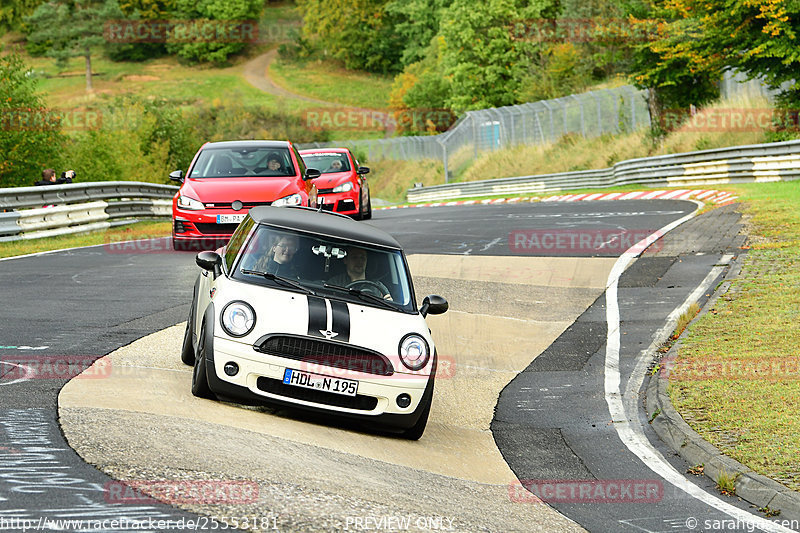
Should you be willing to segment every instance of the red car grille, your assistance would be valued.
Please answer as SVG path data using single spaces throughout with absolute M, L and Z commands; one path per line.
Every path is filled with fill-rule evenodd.
M 200 233 L 211 235 L 232 235 L 238 226 L 237 223 L 226 224 L 206 223 L 194 223 L 195 226 Z

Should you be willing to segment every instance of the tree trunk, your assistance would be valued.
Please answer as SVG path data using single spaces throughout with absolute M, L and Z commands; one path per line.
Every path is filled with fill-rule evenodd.
M 657 88 L 652 87 L 648 89 L 648 108 L 650 116 L 651 126 L 651 132 L 656 139 L 664 136 L 665 132 L 662 104 Z
M 89 93 L 93 92 L 92 78 L 91 55 L 90 49 L 87 47 L 85 50 L 85 56 L 86 75 L 85 73 L 86 81 L 86 92 Z

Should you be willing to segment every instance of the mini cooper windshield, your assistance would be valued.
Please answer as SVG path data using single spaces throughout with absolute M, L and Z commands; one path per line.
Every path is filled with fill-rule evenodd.
M 387 249 L 346 240 L 288 231 L 265 225 L 258 225 L 241 248 L 234 246 L 228 253 L 238 253 L 231 276 L 235 279 L 250 283 L 298 289 L 305 292 L 352 301 L 365 305 L 407 312 L 416 312 L 412 290 L 403 254 L 400 250 Z

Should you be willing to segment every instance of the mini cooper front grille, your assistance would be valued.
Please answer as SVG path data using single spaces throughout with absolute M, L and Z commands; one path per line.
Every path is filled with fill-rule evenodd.
M 279 396 L 330 406 L 366 411 L 370 411 L 374 410 L 378 403 L 378 399 L 374 397 L 362 395 L 350 396 L 346 396 L 328 392 L 302 388 L 284 384 L 281 380 L 262 377 L 257 378 L 257 386 L 259 390 Z
M 394 373 L 392 364 L 386 357 L 379 353 L 347 344 L 306 337 L 283 335 L 275 335 L 259 339 L 254 346 L 257 351 L 271 355 L 300 361 L 312 371 L 318 366 L 339 368 L 354 371 L 386 376 L 390 376 Z
M 232 235 L 238 226 L 237 223 L 222 224 L 210 223 L 195 223 L 197 230 L 201 233 L 211 235 L 218 235 L 222 234 L 227 235 Z

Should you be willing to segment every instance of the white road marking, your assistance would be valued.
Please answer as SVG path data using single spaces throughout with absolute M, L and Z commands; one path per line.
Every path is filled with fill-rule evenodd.
M 621 377 L 619 367 L 620 345 L 620 317 L 617 293 L 619 279 L 627 266 L 650 244 L 684 222 L 694 217 L 701 206 L 701 202 L 695 202 L 698 206 L 698 210 L 667 225 L 638 243 L 620 256 L 609 274 L 606 292 L 607 324 L 607 335 L 605 369 L 605 398 L 616 430 L 620 438 L 627 448 L 655 473 L 688 495 L 736 519 L 752 525 L 761 530 L 769 532 L 783 532 L 790 533 L 792 530 L 733 506 L 710 494 L 688 481 L 670 464 L 664 458 L 645 437 L 635 410 L 628 415 L 620 389 Z

